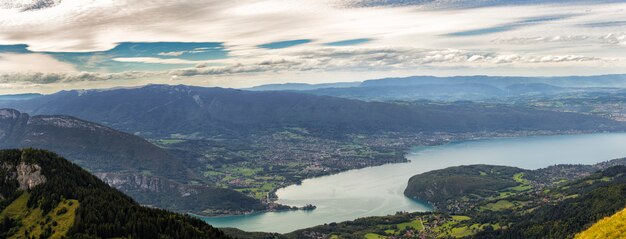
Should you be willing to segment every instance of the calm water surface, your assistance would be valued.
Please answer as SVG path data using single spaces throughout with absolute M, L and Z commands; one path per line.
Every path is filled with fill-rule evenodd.
M 306 211 L 272 212 L 241 216 L 233 216 L 213 218 L 204 218 L 206 222 L 218 227 L 233 227 L 248 231 L 258 231 L 286 233 L 295 230 L 331 222 L 339 222 L 367 216 L 379 216 L 392 214 L 398 211 L 422 211 L 431 210 L 428 205 L 404 197 L 403 192 L 409 178 L 416 174 L 452 166 L 475 164 L 488 164 L 514 166 L 529 169 L 535 169 L 556 164 L 590 164 L 626 156 L 626 133 L 622 134 L 600 134 L 529 137 L 473 141 L 428 147 L 416 147 L 407 154 L 410 163 L 392 164 L 349 171 L 333 175 L 306 180 L 300 185 L 294 185 L 278 190 L 279 203 L 289 205 L 302 206 L 309 203 L 317 206 L 316 210 Z

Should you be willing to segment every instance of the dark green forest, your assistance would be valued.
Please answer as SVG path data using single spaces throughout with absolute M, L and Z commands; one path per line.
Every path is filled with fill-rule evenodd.
M 172 213 L 164 210 L 142 207 L 129 197 L 110 187 L 86 171 L 51 152 L 33 149 L 0 151 L 0 161 L 5 167 L 0 170 L 0 191 L 5 199 L 1 201 L 0 209 L 5 210 L 11 202 L 25 192 L 30 194 L 27 205 L 29 209 L 38 209 L 47 214 L 63 201 L 69 199 L 77 200 L 80 204 L 77 210 L 73 223 L 65 236 L 69 238 L 113 238 L 117 237 L 126 238 L 229 238 L 220 231 L 201 221 L 189 216 Z M 45 183 L 40 184 L 27 191 L 18 190 L 19 184 L 15 178 L 10 176 L 15 174 L 13 168 L 21 164 L 41 166 L 41 173 L 46 179 Z M 10 218 L 6 217 L 1 219 L 0 227 L 3 237 L 10 236 L 12 232 L 20 231 L 15 228 L 23 225 L 26 220 L 19 222 L 22 218 Z

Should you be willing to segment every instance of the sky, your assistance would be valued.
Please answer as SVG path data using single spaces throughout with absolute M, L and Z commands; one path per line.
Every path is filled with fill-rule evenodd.
M 183 84 L 243 88 L 257 85 L 293 82 L 308 83 L 348 82 L 379 78 L 418 75 L 500 75 L 523 76 L 594 75 L 626 73 L 626 1 L 488 0 L 190 0 L 0 0 L 0 95 L 30 92 L 49 93 L 70 89 L 103 88 L 151 84 Z

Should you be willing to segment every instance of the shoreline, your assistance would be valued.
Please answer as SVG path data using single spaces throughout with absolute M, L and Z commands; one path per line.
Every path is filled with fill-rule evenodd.
M 609 134 L 626 133 L 626 131 L 552 131 L 548 132 L 544 131 L 504 132 L 481 132 L 476 134 L 466 133 L 457 134 L 443 133 L 435 133 L 428 136 L 434 137 L 443 135 L 451 137 L 453 139 L 441 139 L 428 144 L 408 146 L 403 150 L 404 154 L 404 162 L 390 162 L 351 169 L 303 179 L 298 183 L 292 183 L 282 187 L 274 189 L 269 194 L 276 197 L 270 197 L 271 203 L 275 203 L 281 199 L 278 196 L 278 191 L 292 186 L 299 185 L 303 182 L 309 180 L 332 176 L 354 170 L 358 170 L 386 165 L 408 163 L 412 162 L 407 157 L 414 148 L 423 147 L 432 147 L 476 141 L 481 141 L 501 139 L 509 139 L 529 137 L 542 137 L 559 136 L 576 135 L 599 134 Z M 281 210 L 261 210 L 248 213 L 217 214 L 213 215 L 203 215 L 200 213 L 189 213 L 191 214 L 207 218 L 217 218 L 239 216 L 247 216 L 271 212 L 282 212 L 291 211 L 294 209 L 283 209 Z M 294 205 L 278 204 L 289 207 L 301 207 L 303 206 Z M 295 209 L 299 210 L 303 209 Z

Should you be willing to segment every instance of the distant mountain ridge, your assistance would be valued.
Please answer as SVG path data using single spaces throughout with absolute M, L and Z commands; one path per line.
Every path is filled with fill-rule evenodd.
M 487 130 L 493 131 L 538 130 L 589 130 L 608 129 L 622 126 L 615 122 L 597 117 L 568 113 L 560 113 L 505 106 L 486 106 L 470 103 L 438 104 L 405 104 L 370 102 L 290 92 L 259 92 L 217 88 L 208 88 L 180 85 L 149 85 L 141 88 L 103 90 L 65 91 L 24 101 L 12 102 L 9 106 L 35 114 L 58 114 L 69 115 L 93 121 L 128 132 L 138 133 L 146 137 L 157 137 L 177 135 L 185 137 L 210 137 L 218 135 L 238 135 L 289 127 L 302 127 L 321 134 L 372 133 L 384 131 L 413 132 L 471 132 Z
M 291 83 L 279 86 L 273 85 L 263 85 L 252 88 L 259 90 L 274 90 L 293 91 L 318 95 L 332 96 L 371 101 L 385 101 L 404 100 L 408 101 L 421 100 L 451 101 L 464 100 L 483 100 L 543 95 L 551 95 L 562 93 L 584 91 L 597 91 L 603 88 L 626 88 L 626 74 L 615 74 L 613 75 L 578 76 L 542 77 L 490 76 L 479 75 L 471 76 L 452 76 L 448 77 L 426 76 L 416 76 L 392 78 L 372 79 L 346 86 L 341 83 L 333 83 L 305 85 L 308 87 L 290 87 Z
M 318 84 L 296 83 L 272 84 L 261 85 L 253 87 L 247 88 L 242 89 L 244 90 L 261 91 L 279 91 L 302 90 L 313 90 L 323 88 L 337 88 L 358 87 L 362 82 L 339 82 L 337 83 L 324 83 Z
M 0 95 L 0 102 L 5 101 L 21 100 L 25 100 L 35 98 L 41 96 L 42 96 L 42 94 L 34 93 L 27 93 L 23 94 L 16 94 Z
M 480 83 L 493 85 L 499 87 L 504 87 L 515 84 L 525 84 L 540 83 L 554 85 L 560 87 L 626 87 L 626 74 L 612 74 L 610 75 L 576 76 L 533 77 L 507 76 L 488 76 L 484 75 L 466 76 L 453 76 L 447 77 L 425 76 L 415 76 L 395 78 L 388 78 L 369 80 L 365 81 L 360 85 L 364 87 L 385 86 L 402 86 L 428 84 L 447 84 L 470 83 Z

